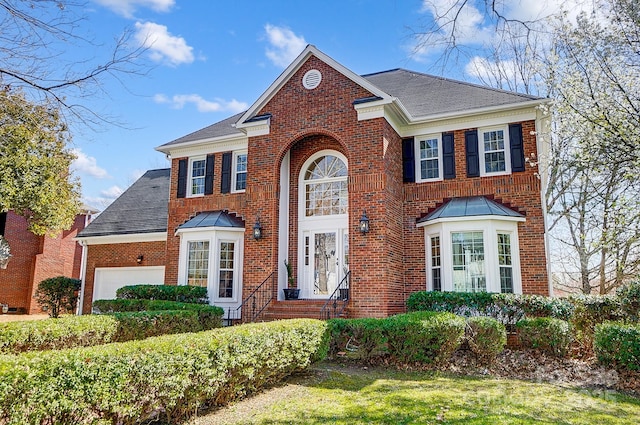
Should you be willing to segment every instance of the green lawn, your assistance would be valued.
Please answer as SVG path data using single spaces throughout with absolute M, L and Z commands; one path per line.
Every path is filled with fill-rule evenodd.
M 231 423 L 254 424 L 492 424 L 640 424 L 640 400 L 609 391 L 583 389 L 512 380 L 454 377 L 422 372 L 401 372 L 394 370 L 349 368 L 330 363 L 320 363 L 308 374 L 296 377 L 286 384 L 192 421 L 190 425 L 206 425 Z

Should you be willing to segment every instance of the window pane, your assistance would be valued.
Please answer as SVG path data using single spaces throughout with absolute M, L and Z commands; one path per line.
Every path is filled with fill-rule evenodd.
M 439 177 L 439 154 L 438 139 L 429 139 L 420 141 L 420 161 L 421 179 L 431 179 Z
M 197 160 L 192 162 L 191 187 L 191 195 L 201 194 L 205 193 L 204 192 L 205 178 L 205 174 L 206 160 Z
M 432 291 L 442 291 L 441 276 L 441 254 L 440 237 L 436 236 L 431 238 L 431 275 Z
M 236 175 L 235 182 L 235 190 L 246 190 L 247 164 L 247 154 L 240 154 L 236 156 L 236 164 L 235 171 Z
M 500 276 L 501 293 L 513 293 L 513 276 L 512 259 L 510 238 L 510 234 L 506 233 L 498 233 L 498 257 Z
M 208 280 L 209 243 L 208 241 L 194 241 L 188 243 L 188 253 L 187 276 L 187 285 L 196 286 L 206 287 Z
M 233 298 L 234 267 L 234 242 L 221 242 L 220 245 L 219 273 L 218 296 L 220 298 Z
M 460 292 L 471 292 L 486 291 L 486 279 L 484 253 L 483 232 L 451 232 L 452 244 L 453 276 L 453 290 Z
M 504 134 L 504 130 L 496 130 L 494 131 L 488 131 L 483 133 L 484 152 L 485 168 L 485 172 L 489 173 L 496 172 L 502 172 L 506 170 L 505 147 Z

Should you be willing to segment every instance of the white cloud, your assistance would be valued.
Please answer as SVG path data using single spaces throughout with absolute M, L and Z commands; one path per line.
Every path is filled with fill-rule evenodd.
M 304 49 L 307 44 L 303 36 L 298 36 L 289 29 L 285 27 L 277 27 L 266 23 L 265 30 L 270 47 L 266 47 L 266 56 L 272 63 L 283 68 L 289 65 Z
M 102 179 L 110 177 L 105 169 L 98 166 L 96 158 L 87 155 L 80 150 L 77 148 L 72 150 L 72 153 L 77 157 L 72 163 L 72 168 L 77 171 L 95 178 Z
M 103 197 L 111 199 L 115 199 L 121 195 L 124 191 L 120 186 L 114 185 L 107 189 L 101 191 L 100 193 Z
M 158 12 L 167 12 L 175 5 L 175 0 L 93 0 L 97 3 L 127 18 L 132 18 L 136 9 L 141 8 L 148 8 Z
M 199 112 L 219 112 L 226 111 L 236 113 L 246 110 L 248 107 L 247 103 L 238 101 L 235 99 L 228 101 L 222 99 L 216 98 L 212 101 L 207 100 L 196 94 L 183 94 L 175 95 L 170 98 L 163 94 L 156 94 L 154 97 L 154 101 L 159 104 L 168 104 L 175 109 L 183 109 L 188 104 L 194 104 Z
M 141 23 L 137 21 L 135 25 L 136 31 L 135 38 L 141 45 L 149 50 L 152 60 L 159 62 L 166 62 L 174 66 L 184 63 L 190 63 L 194 61 L 193 47 L 189 46 L 184 38 L 172 35 L 166 26 L 150 22 Z

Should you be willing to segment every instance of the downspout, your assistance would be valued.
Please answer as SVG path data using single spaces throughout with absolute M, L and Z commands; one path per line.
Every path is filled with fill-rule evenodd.
M 87 251 L 87 246 L 86 242 L 81 240 L 79 242 L 82 247 L 82 252 L 80 270 L 81 285 L 76 313 L 78 315 L 83 315 L 83 309 L 85 289 L 86 273 Z

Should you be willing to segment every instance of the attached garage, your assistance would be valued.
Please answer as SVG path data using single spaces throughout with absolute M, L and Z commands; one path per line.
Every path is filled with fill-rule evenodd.
M 164 278 L 165 266 L 142 266 L 140 267 L 120 267 L 96 268 L 95 271 L 93 297 L 92 301 L 103 299 L 112 299 L 116 298 L 116 290 L 124 286 L 139 284 L 164 284 Z

